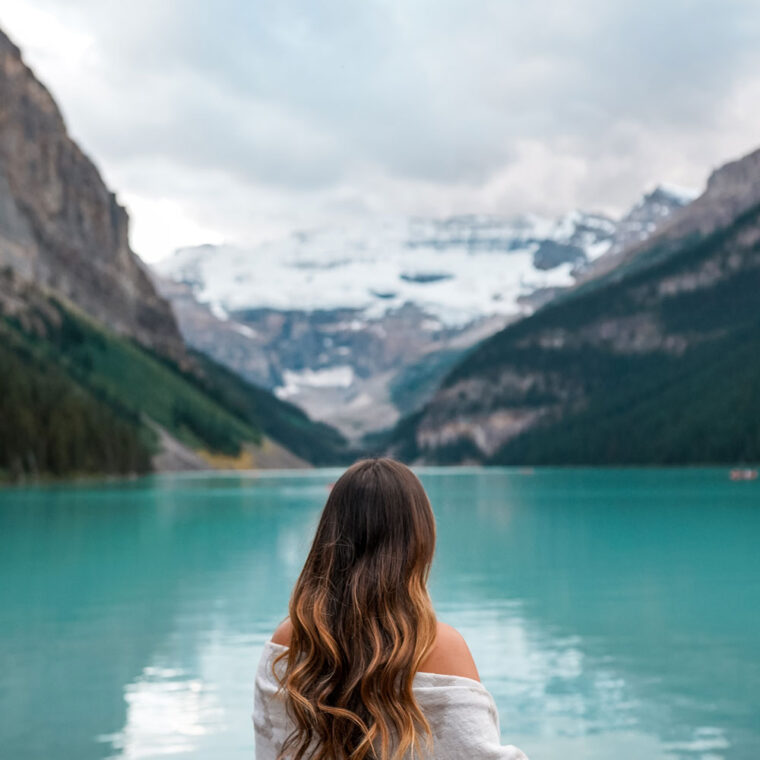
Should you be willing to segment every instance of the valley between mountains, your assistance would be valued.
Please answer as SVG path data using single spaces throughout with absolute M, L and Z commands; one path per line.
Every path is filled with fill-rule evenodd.
M 574 210 L 557 219 L 521 215 L 368 219 L 349 227 L 302 230 L 258 246 L 202 246 L 180 250 L 150 269 L 129 246 L 129 216 L 85 152 L 71 139 L 54 98 L 26 65 L 18 48 L 0 31 L 0 450 L 0 476 L 5 479 L 139 473 L 155 470 L 340 465 L 366 453 L 388 453 L 417 464 L 680 464 L 758 461 L 760 453 L 760 150 L 714 170 L 702 195 L 663 185 L 651 189 L 620 218 Z

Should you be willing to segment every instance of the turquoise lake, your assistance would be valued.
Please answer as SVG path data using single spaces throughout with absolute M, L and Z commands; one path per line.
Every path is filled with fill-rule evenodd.
M 660 470 L 596 470 L 420 469 L 435 510 L 439 539 L 430 587 L 439 618 L 459 628 L 469 642 L 483 681 L 498 703 L 503 739 L 520 747 L 534 760 L 759 760 L 760 749 L 760 482 L 729 482 L 726 469 Z M 290 589 L 302 565 L 316 520 L 338 470 L 231 476 L 165 476 L 114 484 L 0 489 L 0 755 L 8 760 L 130 758 L 252 759 L 252 686 L 262 644 L 285 615 Z

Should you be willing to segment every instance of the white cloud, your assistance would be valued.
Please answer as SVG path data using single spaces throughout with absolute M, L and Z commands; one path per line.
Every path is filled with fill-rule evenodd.
M 103 169 L 106 179 L 132 207 L 135 247 L 148 258 L 158 258 L 177 243 L 200 243 L 209 238 L 248 243 L 291 227 L 366 213 L 559 212 L 575 206 L 613 211 L 627 206 L 644 187 L 660 180 L 699 186 L 713 166 L 756 147 L 759 118 L 760 6 L 752 0 L 702 0 L 665 4 L 648 0 L 541 0 L 533 3 L 451 0 L 401 1 L 217 0 L 132 0 L 19 0 L 0 11 L 0 21 L 59 101 L 73 134 Z

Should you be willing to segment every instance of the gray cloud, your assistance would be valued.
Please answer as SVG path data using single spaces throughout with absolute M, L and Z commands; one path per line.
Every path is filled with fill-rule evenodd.
M 134 0 L 129 4 L 107 0 L 19 0 L 19 5 L 51 15 L 64 27 L 88 36 L 92 45 L 78 70 L 55 68 L 66 49 L 41 51 L 22 15 L 7 14 L 9 27 L 60 100 L 75 134 L 105 167 L 108 177 L 129 195 L 172 197 L 195 217 L 232 237 L 246 235 L 266 214 L 281 220 L 357 208 L 403 212 L 562 210 L 572 205 L 617 208 L 632 200 L 648 181 L 701 181 L 712 164 L 752 147 L 758 107 L 737 105 L 756 84 L 760 60 L 760 6 L 753 0 L 574 0 L 416 0 L 251 1 L 239 0 Z M 194 174 L 212 177 L 213 196 L 204 197 L 203 182 L 186 182 Z

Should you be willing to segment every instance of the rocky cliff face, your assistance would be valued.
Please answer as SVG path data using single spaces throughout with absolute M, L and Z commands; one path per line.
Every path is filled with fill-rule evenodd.
M 754 421 L 754 395 L 748 391 L 760 383 L 760 200 L 760 151 L 715 172 L 704 195 L 681 212 L 644 246 L 636 249 L 610 277 L 581 288 L 488 339 L 453 368 L 424 410 L 399 424 L 391 451 L 408 458 L 434 462 L 468 461 L 558 463 L 721 461 L 755 455 L 760 439 Z M 637 437 L 645 429 L 650 438 Z
M 22 291 L 31 284 L 70 302 L 119 333 L 133 337 L 143 345 L 182 362 L 186 352 L 169 305 L 157 293 L 141 262 L 128 246 L 128 214 L 104 184 L 96 167 L 69 136 L 55 100 L 24 63 L 18 48 L 0 30 L 0 266 L 6 273 L 0 293 L 0 310 L 17 314 L 23 307 Z
M 704 193 L 692 203 L 688 209 L 684 209 L 670 219 L 662 227 L 658 235 L 672 239 L 677 239 L 693 233 L 706 234 L 731 223 L 738 215 L 760 203 L 760 148 L 742 158 L 728 163 L 717 169 L 711 174 Z
M 645 242 L 661 229 L 667 226 L 669 220 L 679 213 L 693 201 L 697 194 L 683 189 L 660 185 L 642 197 L 617 223 L 615 238 L 606 256 L 617 254 Z

